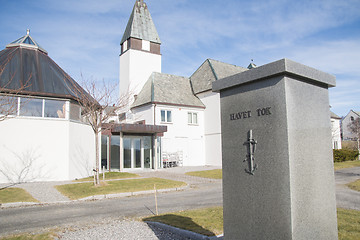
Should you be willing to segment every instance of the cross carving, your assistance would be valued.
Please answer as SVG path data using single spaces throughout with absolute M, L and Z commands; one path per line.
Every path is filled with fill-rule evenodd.
M 254 155 L 256 148 L 257 141 L 253 138 L 252 130 L 249 130 L 248 135 L 248 140 L 243 144 L 248 146 L 248 153 L 245 160 L 242 162 L 248 162 L 248 169 L 245 169 L 245 172 L 251 175 L 254 175 L 254 172 L 257 168 L 257 164 L 254 163 L 255 157 L 254 159 Z

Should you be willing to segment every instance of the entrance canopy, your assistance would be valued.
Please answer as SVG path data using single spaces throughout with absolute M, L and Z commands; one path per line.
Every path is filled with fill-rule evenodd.
M 114 128 L 112 128 L 111 133 L 118 133 L 122 132 L 124 133 L 151 134 L 155 134 L 158 136 L 162 136 L 164 132 L 167 132 L 167 126 L 155 125 L 135 124 L 116 124 Z

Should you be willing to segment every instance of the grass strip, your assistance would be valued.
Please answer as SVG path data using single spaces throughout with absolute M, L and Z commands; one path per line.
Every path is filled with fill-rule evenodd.
M 360 162 L 359 160 L 355 160 L 355 161 L 338 162 L 335 162 L 334 165 L 334 169 L 335 171 L 341 169 L 345 168 L 360 167 Z
M 62 194 L 73 200 L 87 197 L 97 195 L 113 194 L 117 193 L 130 192 L 136 192 L 140 191 L 153 190 L 155 185 L 157 189 L 161 189 L 174 188 L 181 187 L 186 185 L 186 183 L 177 181 L 170 180 L 159 178 L 145 178 L 143 179 L 135 179 L 114 181 L 104 182 L 99 186 L 94 186 L 94 184 L 90 182 L 74 184 L 70 184 L 55 186 Z
M 0 238 L 0 240 L 45 240 L 56 239 L 57 236 L 58 238 L 57 234 L 50 232 L 46 232 L 48 233 L 34 234 L 28 233 L 13 235 L 8 236 Z
M 143 218 L 143 221 L 150 221 L 159 222 L 179 228 L 184 229 L 208 236 L 214 236 L 223 233 L 223 213 L 222 215 L 223 207 L 212 207 L 208 208 L 201 209 L 184 211 Z M 338 228 L 339 240 L 356 240 L 360 239 L 360 211 L 337 208 Z
M 106 172 L 105 175 L 105 180 L 123 179 L 128 178 L 134 178 L 139 177 L 139 175 L 131 173 L 123 172 Z M 77 179 L 73 182 L 80 182 L 93 181 L 94 177 L 95 176 L 90 176 L 90 177 L 79 179 Z M 103 174 L 102 172 L 99 176 L 100 180 L 104 179 L 103 178 Z
M 360 179 L 359 179 L 355 181 L 347 184 L 348 187 L 353 190 L 360 191 Z
M 213 170 L 199 171 L 187 172 L 186 175 L 187 175 L 199 177 L 205 178 L 218 179 L 222 179 L 222 169 L 217 169 Z
M 143 221 L 148 221 L 159 222 L 179 228 L 191 231 L 202 234 L 208 236 L 215 236 L 221 234 L 223 231 L 223 207 L 210 207 L 212 208 L 207 208 L 191 210 L 172 213 L 144 218 Z
M 339 240 L 356 240 L 360 239 L 360 211 L 337 208 L 338 224 L 338 230 Z
M 23 202 L 38 202 L 38 200 L 37 200 L 30 195 L 27 191 L 21 188 L 6 188 L 0 190 L 0 203 L 4 203 Z

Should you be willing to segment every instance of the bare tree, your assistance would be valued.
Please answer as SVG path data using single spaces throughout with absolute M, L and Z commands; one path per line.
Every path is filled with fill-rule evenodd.
M 360 159 L 360 118 L 357 118 L 355 119 L 349 123 L 347 127 L 348 127 L 348 128 L 355 136 L 355 138 L 357 142 L 357 149 L 359 153 L 359 161 Z
M 94 182 L 95 186 L 100 183 L 99 178 L 100 152 L 99 154 L 99 136 L 102 131 L 107 130 L 112 128 L 115 122 L 109 124 L 109 119 L 116 115 L 127 107 L 129 102 L 129 94 L 122 96 L 118 98 L 114 98 L 114 92 L 116 88 L 117 84 L 110 84 L 103 81 L 100 83 L 93 80 L 83 80 L 82 87 L 87 92 L 84 92 L 80 86 L 75 83 L 73 87 L 75 93 L 77 97 L 77 102 L 81 105 L 83 118 L 86 122 L 90 124 L 95 135 L 95 147 L 96 157 L 95 166 L 96 166 L 94 170 L 96 175 Z

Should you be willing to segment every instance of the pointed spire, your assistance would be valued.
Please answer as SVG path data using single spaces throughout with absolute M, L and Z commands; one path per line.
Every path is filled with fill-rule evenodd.
M 150 13 L 146 4 L 143 0 L 136 0 L 133 10 L 131 14 L 126 28 L 120 44 L 122 44 L 131 37 L 135 38 L 149 41 L 155 43 L 161 44 L 161 42 L 158 33 L 151 17 Z

